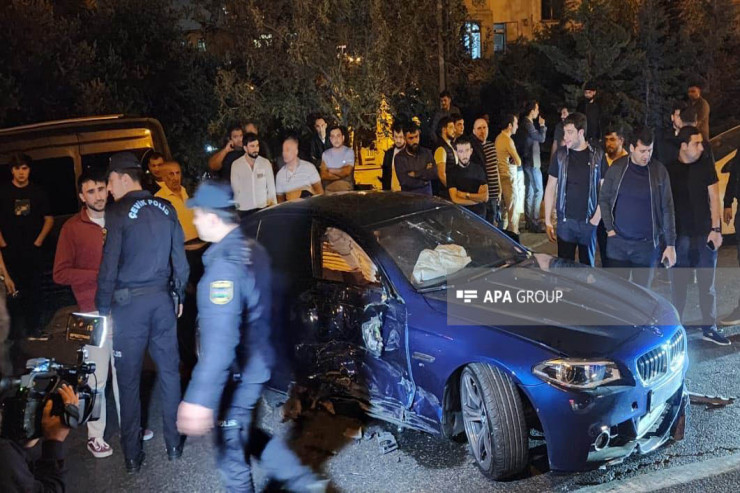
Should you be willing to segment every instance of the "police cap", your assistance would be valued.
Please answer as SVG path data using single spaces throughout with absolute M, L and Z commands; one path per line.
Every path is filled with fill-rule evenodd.
M 233 197 L 233 192 L 229 183 L 208 180 L 201 183 L 196 190 L 192 198 L 187 201 L 187 208 L 224 209 L 232 209 L 236 206 Z
M 136 155 L 131 152 L 121 152 L 111 155 L 107 172 L 108 173 L 122 171 L 128 169 L 141 169 L 141 164 Z

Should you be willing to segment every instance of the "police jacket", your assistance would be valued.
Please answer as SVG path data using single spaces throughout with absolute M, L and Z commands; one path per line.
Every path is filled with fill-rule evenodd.
M 599 192 L 600 184 L 605 163 L 604 158 L 604 151 L 599 147 L 594 147 L 588 143 L 590 173 L 589 174 L 589 190 L 586 217 L 581 218 L 586 221 L 590 220 L 594 214 L 599 203 Z M 567 180 L 570 150 L 565 146 L 560 146 L 556 152 L 555 158 L 558 165 L 557 200 L 556 207 L 558 221 L 565 220 Z
M 269 380 L 274 354 L 270 341 L 271 287 L 269 258 L 263 247 L 244 236 L 240 229 L 236 228 L 219 242 L 211 245 L 203 256 L 205 272 L 198 285 L 197 295 L 200 354 L 184 399 L 188 402 L 217 410 L 225 387 L 233 371 L 240 372 L 242 382 L 262 383 Z
M 140 190 L 131 192 L 107 207 L 105 213 L 106 235 L 102 261 L 100 267 L 95 304 L 101 315 L 109 315 L 115 291 L 126 288 L 139 291 L 175 288 L 182 301 L 189 273 L 184 247 L 184 235 L 175 210 L 167 200 L 153 197 L 149 191 Z
M 667 246 L 675 246 L 676 239 L 675 216 L 673 198 L 668 172 L 663 164 L 656 160 L 652 159 L 647 163 L 651 204 L 652 237 L 654 247 L 658 246 L 662 237 Z M 603 222 L 607 231 L 614 230 L 614 209 L 619 196 L 620 187 L 625 173 L 628 167 L 630 155 L 617 159 L 606 172 L 601 189 L 599 200 Z

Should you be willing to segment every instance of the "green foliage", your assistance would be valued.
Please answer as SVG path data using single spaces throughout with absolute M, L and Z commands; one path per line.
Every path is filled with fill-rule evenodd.
M 0 56 L 6 62 L 0 79 L 0 127 L 33 122 L 99 114 L 122 113 L 152 116 L 162 122 L 175 158 L 182 161 L 190 178 L 196 175 L 204 160 L 203 143 L 207 141 L 207 127 L 216 107 L 212 86 L 215 75 L 215 64 L 185 43 L 179 24 L 182 13 L 172 7 L 172 0 L 100 0 L 85 9 L 85 3 L 70 1 L 54 3 L 42 0 L 11 0 L 9 8 L 0 9 Z
M 657 127 L 667 124 L 671 105 L 675 100 L 685 99 L 688 83 L 697 78 L 706 81 L 704 94 L 712 106 L 711 125 L 713 135 L 738 122 L 736 101 L 740 94 L 740 65 L 737 60 L 740 53 L 740 34 L 737 21 L 737 10 L 730 0 L 583 0 L 569 3 L 564 16 L 559 23 L 541 28 L 533 42 L 512 46 L 507 54 L 497 59 L 494 76 L 485 89 L 484 100 L 509 110 L 515 102 L 537 97 L 542 103 L 564 101 L 574 107 L 587 81 L 594 81 L 598 87 L 598 96 L 604 113 L 613 121 L 631 126 L 646 124 Z M 544 109 L 553 108 L 548 104 L 541 104 Z
M 235 120 L 256 119 L 271 129 L 287 127 L 301 128 L 307 115 L 319 113 L 359 130 L 374 129 L 380 101 L 388 101 L 394 113 L 416 107 L 405 100 L 408 94 L 427 103 L 437 99 L 437 33 L 440 29 L 436 16 L 437 0 L 420 0 L 403 4 L 378 0 L 274 0 L 270 2 L 233 0 L 223 3 L 205 3 L 206 12 L 199 17 L 209 44 L 217 46 L 229 63 L 219 74 L 216 90 L 219 101 L 219 115 L 211 124 L 211 131 L 222 130 L 227 123 Z M 459 40 L 460 27 L 464 19 L 462 3 L 445 1 L 442 30 L 451 78 L 462 76 Z

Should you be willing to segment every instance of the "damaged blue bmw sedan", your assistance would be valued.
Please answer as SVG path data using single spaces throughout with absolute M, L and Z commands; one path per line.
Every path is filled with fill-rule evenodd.
M 578 471 L 620 461 L 634 453 L 646 454 L 672 439 L 683 439 L 687 398 L 683 381 L 687 370 L 686 335 L 672 306 L 665 299 L 607 272 L 566 263 L 546 255 L 534 254 L 470 212 L 439 199 L 403 193 L 353 192 L 282 204 L 248 216 L 242 227 L 266 247 L 272 258 L 274 335 L 282 360 L 273 373 L 272 387 L 285 391 L 293 384 L 309 389 L 319 398 L 345 399 L 359 404 L 368 415 L 405 427 L 450 437 L 465 435 L 480 469 L 491 478 L 502 479 L 520 473 L 528 467 L 530 435 L 544 438 L 551 470 Z M 531 312 L 481 304 L 466 309 L 470 316 L 453 314 L 448 303 L 450 290 L 474 279 L 495 290 L 511 284 L 514 275 L 527 289 L 555 288 L 567 294 L 567 304 L 560 307 L 570 320 L 560 320 L 557 310 L 537 321 Z M 441 246 L 466 258 L 462 264 L 433 273 L 434 263 L 423 272 L 424 258 Z M 595 313 L 611 322 L 602 326 L 573 324 L 580 317 L 585 320 Z

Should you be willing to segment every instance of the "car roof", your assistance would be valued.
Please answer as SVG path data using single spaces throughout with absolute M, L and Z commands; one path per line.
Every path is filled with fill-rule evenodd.
M 317 215 L 325 218 L 334 220 L 355 228 L 363 228 L 411 214 L 443 207 L 450 207 L 450 202 L 434 197 L 411 193 L 398 192 L 358 191 L 319 196 L 297 201 L 286 202 L 262 211 L 254 217 L 266 218 L 272 215 L 293 214 Z

